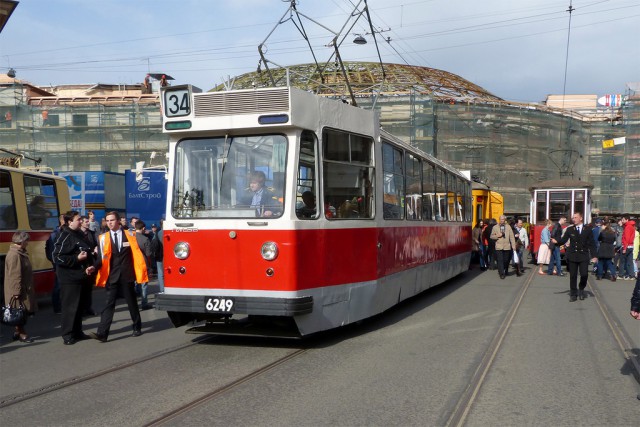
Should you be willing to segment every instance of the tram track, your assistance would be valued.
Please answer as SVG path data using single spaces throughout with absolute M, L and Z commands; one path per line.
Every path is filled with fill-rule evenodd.
M 211 401 L 241 385 L 250 381 L 289 361 L 306 353 L 309 349 L 299 349 L 291 353 L 278 359 L 260 368 L 256 369 L 250 373 L 238 379 L 215 389 L 160 416 L 144 425 L 145 427 L 160 426 L 206 403 Z
M 4 397 L 0 402 L 0 409 L 6 408 L 16 404 L 40 397 L 51 393 L 95 379 L 159 358 L 188 348 L 196 345 L 210 338 L 209 336 L 203 336 L 195 339 L 190 342 L 159 351 L 139 358 L 124 362 L 108 368 L 77 377 L 70 378 L 43 386 L 42 387 L 17 394 Z
M 525 283 L 516 295 L 509 309 L 505 315 L 497 331 L 493 337 L 478 366 L 467 386 L 465 390 L 462 394 L 445 425 L 448 427 L 459 427 L 464 425 L 467 417 L 483 385 L 488 373 L 492 366 L 501 348 L 507 334 L 519 309 L 523 299 L 535 276 L 536 268 L 530 268 L 530 272 L 526 278 Z
M 446 427 L 460 427 L 465 425 L 467 417 L 477 398 L 488 374 L 491 369 L 524 298 L 535 276 L 535 268 L 531 268 L 524 284 L 515 297 L 500 326 L 492 339 L 472 377 L 446 422 Z M 633 351 L 633 346 L 629 337 L 614 314 L 590 276 L 588 283 L 588 287 L 604 320 L 618 345 L 624 359 L 628 362 L 633 375 L 639 385 L 638 390 L 640 394 L 640 363 L 637 356 Z
M 588 282 L 589 289 L 595 297 L 596 302 L 604 319 L 612 333 L 616 342 L 630 366 L 633 375 L 639 385 L 638 392 L 640 393 L 640 363 L 637 355 L 633 353 L 632 348 L 631 340 L 624 329 L 622 327 L 603 297 L 597 284 L 592 281 L 591 275 Z M 638 396 L 640 400 L 640 394 Z

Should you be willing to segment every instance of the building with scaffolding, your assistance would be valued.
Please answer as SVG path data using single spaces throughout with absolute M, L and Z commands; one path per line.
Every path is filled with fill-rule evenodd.
M 598 107 L 596 96 L 580 97 L 549 97 L 545 103 L 531 104 L 509 102 L 454 74 L 426 67 L 359 62 L 344 62 L 344 68 L 306 64 L 241 75 L 211 90 L 244 89 L 287 84 L 378 110 L 384 128 L 407 142 L 463 170 L 467 170 L 504 196 L 506 213 L 528 214 L 530 196 L 528 188 L 539 182 L 556 178 L 569 178 L 591 182 L 594 186 L 593 203 L 596 214 L 629 212 L 640 213 L 640 90 L 629 88 L 622 106 Z M 148 165 L 154 151 L 164 156 L 168 148 L 168 139 L 162 132 L 158 92 L 146 93 L 142 85 L 71 85 L 52 87 L 36 87 L 12 78 L 0 77 L 0 146 L 43 159 L 43 163 L 58 171 L 84 171 L 93 170 L 121 172 L 144 160 Z M 603 142 L 624 137 L 625 143 L 603 149 Z M 8 111 L 12 120 L 2 122 Z

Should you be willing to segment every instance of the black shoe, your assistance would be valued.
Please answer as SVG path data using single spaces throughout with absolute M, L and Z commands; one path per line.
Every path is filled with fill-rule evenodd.
M 15 341 L 19 340 L 20 338 L 20 334 L 16 332 L 15 332 L 12 337 L 12 340 Z
M 132 333 L 132 337 L 138 337 L 142 335 L 142 334 L 141 330 L 134 330 Z
M 505 279 L 505 275 L 500 275 L 500 279 Z
M 142 304 L 140 309 L 141 309 L 142 311 L 151 309 L 154 307 L 150 304 Z
M 88 335 L 82 332 L 74 337 L 76 338 L 74 339 L 78 340 L 78 341 L 91 339 L 91 336 Z
M 25 343 L 33 343 L 34 341 L 35 340 L 27 335 L 23 336 L 25 337 L 19 335 L 18 338 L 19 341 Z
M 89 332 L 88 336 L 103 343 L 106 342 L 107 342 L 107 337 L 103 335 L 99 335 L 99 334 L 93 332 Z
M 79 341 L 75 338 L 71 337 L 72 338 L 64 339 L 63 341 L 64 345 L 73 345 Z
M 577 296 L 575 295 L 571 295 L 570 298 L 570 302 L 574 302 L 577 301 Z
M 566 276 L 565 275 L 564 273 L 560 273 L 558 274 L 557 275 L 557 276 L 562 277 Z
M 584 300 L 585 298 L 585 291 L 581 290 L 579 292 L 579 298 L 580 300 Z

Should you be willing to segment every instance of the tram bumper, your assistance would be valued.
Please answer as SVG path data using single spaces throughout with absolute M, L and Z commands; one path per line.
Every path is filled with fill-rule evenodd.
M 155 298 L 156 309 L 166 311 L 175 327 L 181 326 L 195 320 L 207 320 L 213 318 L 229 317 L 235 314 L 260 316 L 289 317 L 311 313 L 313 309 L 313 296 L 307 296 L 288 298 L 266 297 L 250 297 L 236 296 L 226 298 L 233 301 L 233 306 L 228 310 L 213 311 L 207 309 L 206 301 L 212 297 L 203 295 L 175 295 L 160 293 Z

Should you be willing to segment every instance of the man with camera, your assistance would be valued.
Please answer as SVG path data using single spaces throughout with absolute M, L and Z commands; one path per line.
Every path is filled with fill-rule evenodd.
M 501 215 L 499 219 L 499 224 L 494 226 L 491 232 L 490 239 L 495 240 L 495 251 L 497 260 L 499 276 L 503 280 L 508 274 L 508 267 L 512 256 L 512 252 L 516 247 L 515 237 L 512 228 L 506 222 L 506 215 Z
M 61 333 L 64 345 L 73 345 L 79 340 L 91 338 L 82 332 L 83 301 L 86 301 L 86 294 L 89 290 L 92 277 L 96 270 L 94 266 L 94 255 L 81 230 L 82 219 L 78 211 L 70 211 L 64 214 L 64 223 L 54 245 L 52 255 L 61 289 L 61 306 L 62 310 Z

